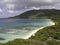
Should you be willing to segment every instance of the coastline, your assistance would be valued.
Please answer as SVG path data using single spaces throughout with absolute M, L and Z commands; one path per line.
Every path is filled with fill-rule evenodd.
M 49 27 L 47 26 L 43 27 L 41 27 L 37 29 L 32 31 L 29 35 L 29 36 L 22 38 L 25 39 L 29 39 L 33 34 L 34 36 L 36 32 L 46 27 Z M 56 24 L 54 22 L 50 22 L 51 25 L 49 26 L 52 26 Z
M 22 38 L 19 39 L 28 39 L 33 35 L 34 35 L 40 30 L 49 26 L 52 26 L 56 24 L 52 21 L 50 22 L 49 22 L 47 26 L 41 27 L 37 29 L 30 31 L 30 33 L 26 36 L 25 36 Z M 7 41 L 5 42 L 0 42 L 3 43 L 7 43 Z M 11 39 L 13 40 L 9 40 L 11 41 L 15 40 L 15 39 Z M 15 38 L 17 39 L 19 38 Z

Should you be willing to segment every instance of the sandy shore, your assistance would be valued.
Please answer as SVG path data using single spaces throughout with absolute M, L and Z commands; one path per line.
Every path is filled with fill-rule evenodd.
M 33 34 L 34 36 L 36 32 L 46 27 L 41 27 L 37 29 L 32 31 L 29 35 L 23 38 L 24 39 L 29 39 Z M 49 25 L 52 26 L 56 24 L 54 22 L 50 22 Z

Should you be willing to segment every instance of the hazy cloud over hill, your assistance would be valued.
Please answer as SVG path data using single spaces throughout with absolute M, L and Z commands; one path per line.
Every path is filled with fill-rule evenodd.
M 55 8 L 56 9 L 60 9 L 60 0 L 0 0 L 0 18 L 4 17 L 8 17 L 18 15 L 18 14 L 24 12 L 22 11 L 26 11 L 30 9 L 50 9 Z

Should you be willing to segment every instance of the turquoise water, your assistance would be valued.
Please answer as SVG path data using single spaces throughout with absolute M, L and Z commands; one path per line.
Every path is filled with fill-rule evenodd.
M 49 22 L 53 22 L 49 19 L 0 19 L 0 38 L 2 38 L 0 41 L 0 43 L 4 43 L 10 41 L 11 41 L 18 38 L 23 39 L 24 39 L 29 36 L 30 33 L 31 35 L 31 32 L 35 32 L 33 31 L 39 28 L 44 27 L 51 26 L 51 23 Z

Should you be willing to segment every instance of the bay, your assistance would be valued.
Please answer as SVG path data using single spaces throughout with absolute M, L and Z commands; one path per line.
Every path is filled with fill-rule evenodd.
M 34 36 L 34 31 L 35 33 L 41 28 L 43 28 L 49 26 L 54 25 L 54 22 L 50 20 L 52 19 L 0 19 L 0 38 L 2 38 L 0 41 L 0 43 L 5 43 L 9 41 L 11 41 L 15 39 L 19 39 L 17 38 L 22 39 L 27 39 L 31 37 L 33 34 Z M 2 40 L 3 39 L 5 40 Z

